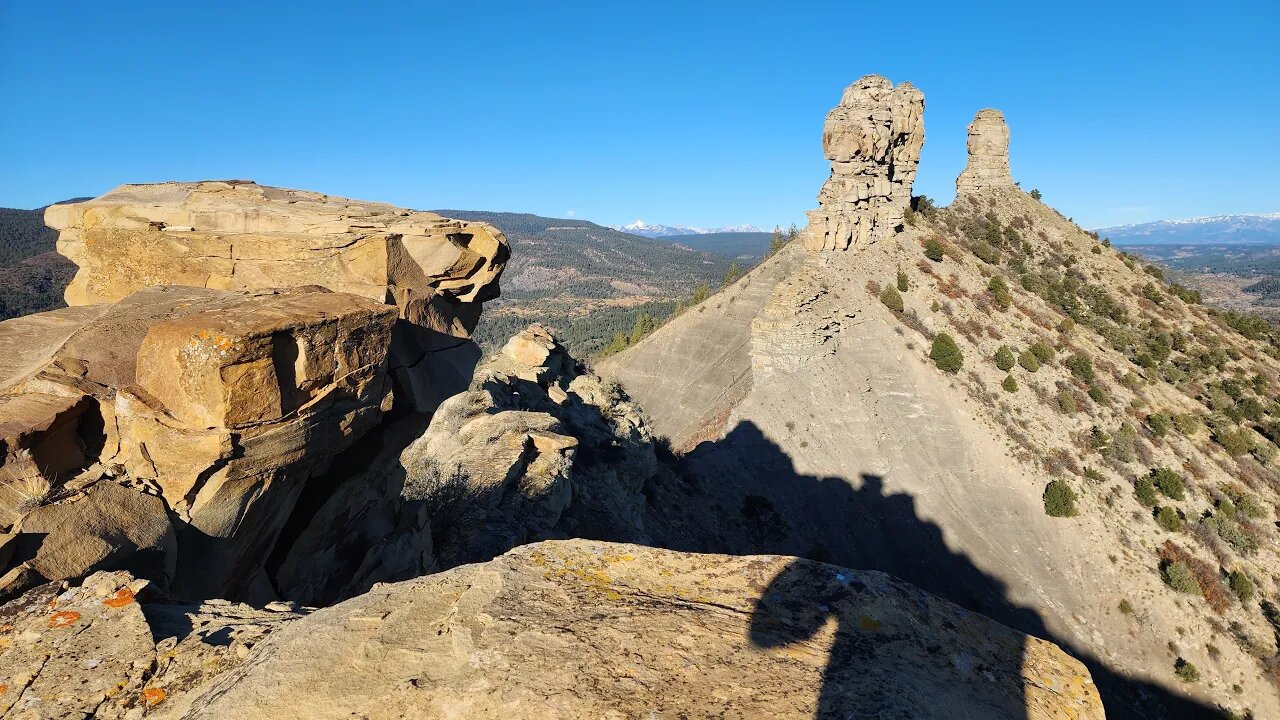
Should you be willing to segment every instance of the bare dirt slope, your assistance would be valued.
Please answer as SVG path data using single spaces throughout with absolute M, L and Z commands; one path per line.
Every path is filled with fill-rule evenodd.
M 1088 661 L 1112 717 L 1198 716 L 1213 705 L 1252 709 L 1260 718 L 1280 714 L 1267 656 L 1273 652 L 1263 602 L 1215 598 L 1229 591 L 1201 577 L 1203 600 L 1162 584 L 1165 541 L 1226 574 L 1237 569 L 1255 579 L 1259 598 L 1274 597 L 1275 532 L 1264 519 L 1244 529 L 1261 534 L 1262 546 L 1236 552 L 1205 536 L 1197 521 L 1217 511 L 1224 489 L 1244 484 L 1255 499 L 1275 500 L 1275 471 L 1250 457 L 1225 453 L 1202 423 L 1215 417 L 1197 394 L 1217 377 L 1180 378 L 1173 369 L 1198 356 L 1191 344 L 1144 368 L 1134 362 L 1144 338 L 1117 338 L 1115 330 L 1181 332 L 1207 346 L 1235 345 L 1239 374 L 1259 373 L 1275 392 L 1275 360 L 1108 248 L 1018 190 L 967 198 L 897 236 L 851 253 L 807 253 L 789 247 L 743 280 L 601 366 L 650 412 L 655 430 L 691 452 L 680 460 L 687 494 L 659 495 L 669 545 L 690 548 L 787 552 L 888 571 L 1021 629 L 1068 646 Z M 1181 530 L 1170 533 L 1152 522 L 1152 510 L 1134 498 L 1135 482 L 1160 465 L 1186 474 L 1187 498 L 1159 498 L 1183 519 Z M 1018 286 L 1023 272 L 1081 278 L 1072 292 L 1082 297 L 1093 283 L 1128 315 L 1091 295 L 1077 305 L 1045 290 L 1048 300 Z M 1016 392 L 1006 392 L 992 355 L 1005 343 L 1018 355 L 1039 340 L 1053 349 L 1054 357 L 1032 371 L 1015 365 Z M 1041 495 L 1053 477 L 1067 483 L 1077 494 L 1077 517 L 1049 518 Z M 965 363 L 958 374 L 943 373 L 929 358 L 931 340 L 938 331 L 955 335 Z M 1202 424 L 1187 437 L 1155 436 L 1142 419 L 1153 413 L 1194 415 Z M 907 277 L 904 312 L 893 312 L 879 300 L 880 286 L 895 284 L 899 267 Z M 976 242 L 993 223 L 997 232 L 1020 224 L 1017 243 L 1005 232 L 999 259 Z M 1092 358 L 1097 377 L 1085 383 L 1062 362 L 1074 352 Z M 1002 308 L 987 287 L 992 276 L 1008 277 L 1011 304 Z M 940 264 L 924 260 L 921 243 L 932 236 L 949 252 Z M 1199 680 L 1183 683 L 1173 672 L 1177 658 L 1197 666 Z M 1110 450 L 1110 436 L 1131 445 L 1127 457 Z M 1062 392 L 1079 402 L 1074 413 L 1059 408 Z M 1074 313 L 1077 327 L 1059 332 L 1059 321 Z M 1149 299 L 1148 280 L 1158 286 L 1159 306 Z M 1109 442 L 1090 445 L 1096 426 Z M 759 302 L 765 282 L 773 286 L 766 302 Z

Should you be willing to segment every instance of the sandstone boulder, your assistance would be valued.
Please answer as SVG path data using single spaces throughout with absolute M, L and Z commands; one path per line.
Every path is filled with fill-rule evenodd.
M 29 565 L 43 577 L 52 579 L 79 578 L 99 570 L 115 570 L 126 566 L 136 575 L 166 588 L 175 575 L 177 556 L 176 537 L 162 500 L 108 480 L 97 482 L 84 494 L 60 502 L 37 508 L 22 518 L 18 528 L 27 547 L 18 549 L 20 554 L 30 555 Z
M 479 318 L 481 303 L 498 295 L 498 281 L 510 252 L 504 235 L 488 224 L 453 220 L 431 213 L 301 191 L 261 186 L 242 180 L 121 186 L 93 200 L 52 206 L 46 210 L 46 223 L 59 230 L 58 251 L 80 266 L 65 295 L 71 306 L 117 301 L 150 285 L 179 285 L 226 290 L 261 290 L 315 285 L 397 306 L 401 321 L 393 351 L 393 368 L 419 409 L 430 412 L 443 398 L 463 388 L 479 355 L 467 341 Z
M 968 161 L 965 169 L 956 180 L 957 194 L 978 192 L 990 188 L 1014 188 L 1014 183 L 1011 176 L 1009 160 L 1009 130 L 1002 113 L 994 109 L 983 109 L 978 112 L 968 128 Z
M 819 208 L 808 212 L 809 222 L 805 238 L 806 248 L 815 251 L 857 248 L 892 235 L 902 227 L 924 139 L 923 119 L 924 95 L 909 83 L 902 83 L 895 88 L 889 80 L 876 75 L 867 75 L 846 88 L 840 103 L 827 114 L 823 135 L 824 152 L 831 165 L 831 173 L 818 196 Z
M 91 313 L 77 307 L 0 323 L 0 345 L 15 350 L 1 369 L 0 406 L 20 410 L 5 418 L 6 452 L 0 470 L 0 495 L 10 526 L 39 506 L 70 496 L 102 478 L 145 487 L 178 523 L 180 571 L 172 589 L 179 594 L 205 597 L 267 591 L 257 572 L 307 480 L 324 472 L 332 459 L 378 422 L 392 400 L 387 353 L 397 310 L 378 302 L 317 287 L 248 293 L 168 286 L 142 290 L 117 303 L 94 306 Z M 29 566 L 50 580 L 79 576 L 97 564 L 48 561 Z M 74 499 L 38 512 L 68 512 L 93 506 Z M 88 496 L 117 492 L 103 485 Z M 22 533 L 35 533 L 37 525 L 26 524 Z
M 1085 667 L 1050 643 L 1021 634 L 884 575 L 784 557 L 695 555 L 636 546 L 582 541 L 552 542 L 521 547 L 495 560 L 396 585 L 379 586 L 366 595 L 286 624 L 257 646 L 249 661 L 217 677 L 161 717 L 204 718 L 510 718 L 757 717 L 808 719 L 816 717 L 1102 719 L 1101 703 Z

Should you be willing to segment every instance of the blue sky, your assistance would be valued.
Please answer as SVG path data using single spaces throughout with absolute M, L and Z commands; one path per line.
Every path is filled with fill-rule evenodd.
M 1010 121 L 1014 177 L 1087 227 L 1208 214 L 1280 211 L 1280 13 L 1275 2 L 942 3 L 652 2 L 325 3 L 23 2 L 0 0 L 0 206 L 33 207 L 68 197 L 99 194 L 120 183 L 203 178 L 240 178 L 416 207 L 523 211 L 616 224 L 634 220 L 712 226 L 801 222 L 828 171 L 820 148 L 821 121 L 846 85 L 867 72 L 913 82 L 926 94 L 926 143 L 915 191 L 949 202 L 964 159 L 965 126 L 979 107 L 999 107 Z

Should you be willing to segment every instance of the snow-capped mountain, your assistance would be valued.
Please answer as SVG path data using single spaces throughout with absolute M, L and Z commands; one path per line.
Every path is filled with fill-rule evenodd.
M 650 238 L 686 235 L 697 235 L 717 233 L 742 232 L 762 232 L 759 228 L 748 224 L 715 228 L 708 228 L 685 226 L 671 226 L 648 223 L 642 220 L 637 220 L 631 223 L 620 226 L 608 226 L 613 229 Z
M 1175 220 L 1166 220 L 1097 229 L 1099 235 L 1109 237 L 1114 244 L 1125 245 L 1222 243 L 1280 243 L 1280 213 L 1221 215 Z

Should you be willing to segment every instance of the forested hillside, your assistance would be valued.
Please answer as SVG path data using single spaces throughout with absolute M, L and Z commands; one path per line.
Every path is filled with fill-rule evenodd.
M 618 336 L 642 335 L 677 308 L 677 303 L 690 301 L 698 288 L 703 295 L 737 272 L 731 259 L 664 240 L 640 237 L 581 220 L 547 218 L 529 214 L 444 209 L 435 211 L 445 216 L 489 222 L 505 233 L 513 251 L 502 281 L 502 298 L 487 304 L 475 337 L 490 352 L 513 334 L 536 320 L 552 327 L 576 356 L 599 355 Z
M 75 272 L 74 265 L 54 251 L 57 233 L 43 224 L 43 208 L 32 210 L 0 208 L 0 320 L 51 309 L 62 305 L 62 290 Z

